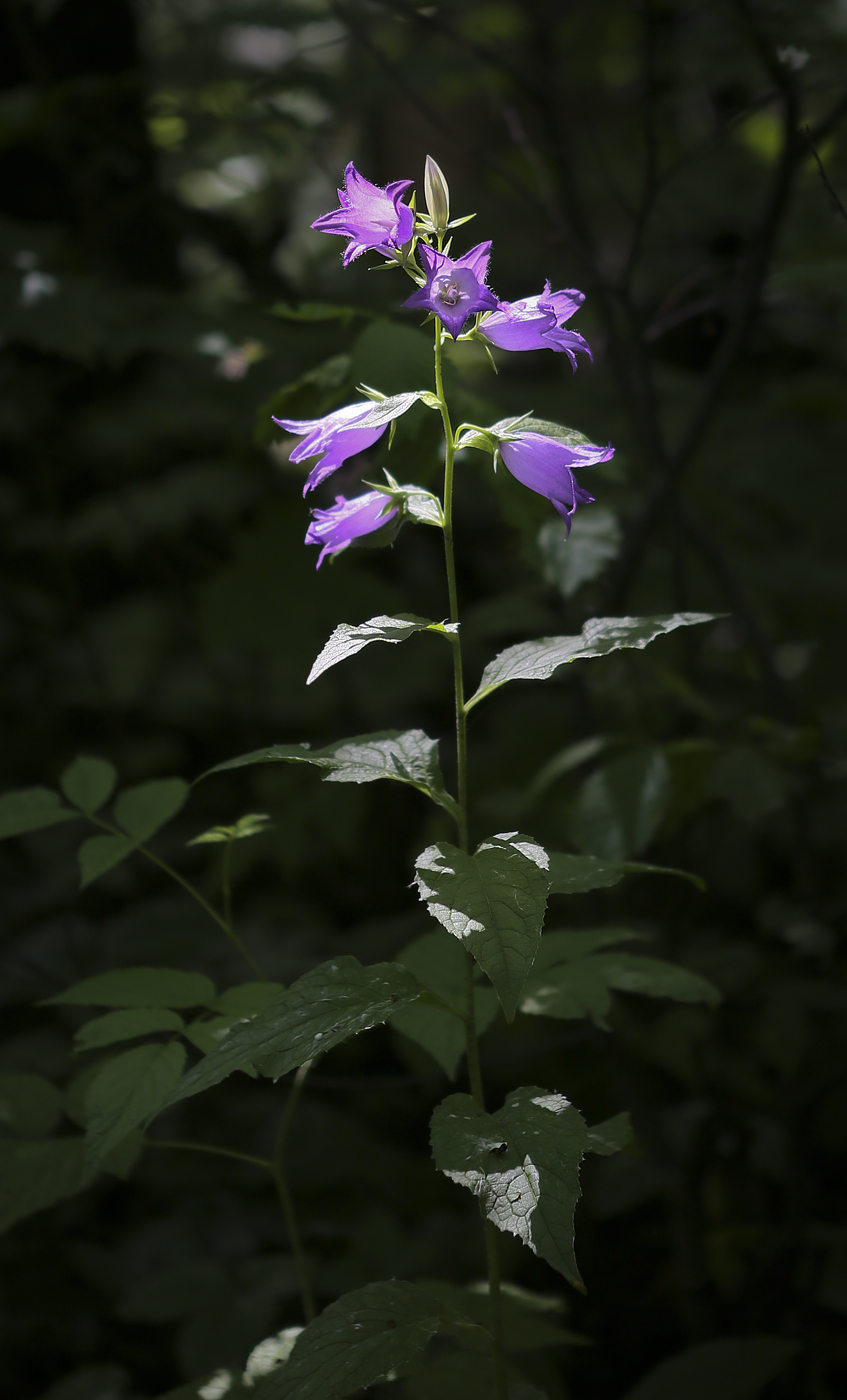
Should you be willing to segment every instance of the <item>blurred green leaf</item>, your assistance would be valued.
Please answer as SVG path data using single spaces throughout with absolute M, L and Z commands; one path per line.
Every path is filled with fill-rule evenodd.
M 189 792 L 189 786 L 183 779 L 175 778 L 149 781 L 123 791 L 116 800 L 113 811 L 116 823 L 138 843 L 144 842 L 175 815 L 183 807 Z
M 577 844 L 590 853 L 613 860 L 624 860 L 643 851 L 650 843 L 664 820 L 671 798 L 671 780 L 668 762 L 662 749 L 644 747 L 611 761 L 590 775 L 583 783 L 570 819 L 571 833 Z
M 254 814 L 250 813 L 240 818 L 237 822 L 230 826 L 220 825 L 208 829 L 187 843 L 190 846 L 201 844 L 214 844 L 243 839 L 262 834 L 273 828 L 269 826 L 270 818 L 267 814 Z
M 92 1049 L 158 1032 L 178 1032 L 184 1029 L 184 1022 L 176 1012 L 162 1008 L 135 1008 L 108 1013 L 84 1024 L 76 1033 L 74 1039 L 75 1047 L 80 1050 Z
M 703 881 L 698 876 L 683 870 L 631 861 L 614 861 L 587 855 L 580 856 L 562 853 L 549 852 L 551 885 L 550 894 L 576 894 L 616 885 L 628 873 L 659 874 L 671 875 L 688 880 L 701 890 L 705 888 Z
M 117 774 L 112 764 L 102 759 L 79 756 L 60 776 L 60 786 L 67 799 L 87 814 L 96 813 L 108 799 L 114 789 L 117 779 Z
M 687 1400 L 752 1400 L 780 1373 L 799 1350 L 800 1344 L 791 1338 L 772 1336 L 722 1338 L 702 1343 L 664 1361 L 627 1393 L 624 1400 L 676 1400 L 683 1394 Z
M 427 848 L 416 860 L 416 882 L 421 899 L 427 902 L 430 913 L 471 953 L 493 983 L 508 1021 L 514 1017 L 518 996 L 538 950 L 550 883 L 546 851 L 530 838 L 516 833 L 497 835 L 482 843 L 471 856 L 446 841 Z
M 217 994 L 212 983 L 205 975 L 167 968 L 132 968 L 116 970 L 82 981 L 44 1001 L 44 1005 L 64 1004 L 92 1006 L 182 1009 L 193 1006 L 214 1004 Z
M 84 1139 L 80 1136 L 46 1141 L 19 1141 L 0 1139 L 0 1231 L 4 1231 L 20 1219 L 51 1206 L 81 1189 L 84 1148 Z
M 22 791 L 6 793 L 0 796 L 0 839 L 4 839 L 55 825 L 62 822 L 78 819 L 79 814 L 61 806 L 59 795 L 53 791 L 42 787 L 33 787 Z
M 157 1112 L 181 1076 L 187 1053 L 180 1043 L 142 1045 L 107 1061 L 89 1084 L 86 1094 L 87 1125 L 85 1145 L 85 1165 L 87 1174 L 101 1164 L 106 1157 L 131 1131 Z
M 138 843 L 128 836 L 116 835 L 97 835 L 87 839 L 79 849 L 78 853 L 81 875 L 81 888 L 85 888 L 96 879 L 113 868 L 137 849 Z
M 777 766 L 757 750 L 746 746 L 735 746 L 718 757 L 711 768 L 708 781 L 711 795 L 728 801 L 736 814 L 743 821 L 754 824 L 763 820 L 785 806 L 788 799 L 788 789 L 785 777 Z
M 558 589 L 564 598 L 571 598 L 586 583 L 596 579 L 618 554 L 622 536 L 614 512 L 595 505 L 592 509 L 581 509 L 574 518 L 569 535 L 562 520 L 549 521 L 541 528 L 537 541 L 542 560 L 544 579 Z
M 243 1016 L 252 1016 L 265 1009 L 285 989 L 280 982 L 258 982 L 254 981 L 231 987 L 219 994 L 213 1004 L 213 1009 L 226 1015 Z
M 53 1084 L 39 1075 L 0 1073 L 0 1125 L 9 1129 L 23 1137 L 34 1138 L 44 1137 L 51 1133 L 60 1120 L 63 1110 L 63 1095 Z
M 450 1079 L 454 1079 L 458 1066 L 466 1047 L 465 1015 L 465 954 L 458 940 L 445 931 L 439 930 L 414 941 L 395 955 L 395 960 L 414 974 L 423 985 L 454 1008 L 453 1012 L 443 1008 L 417 1002 L 403 1008 L 392 1017 L 392 1027 L 426 1049 L 436 1060 Z M 493 988 L 477 986 L 474 990 L 475 1017 L 477 1033 L 482 1034 L 496 1017 L 500 1003 Z

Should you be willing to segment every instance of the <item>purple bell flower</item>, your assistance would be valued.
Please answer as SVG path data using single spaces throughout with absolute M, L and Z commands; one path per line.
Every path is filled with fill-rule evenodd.
M 336 504 L 328 509 L 312 509 L 313 519 L 309 525 L 304 542 L 322 546 L 316 568 L 320 567 L 325 558 L 341 551 L 358 539 L 381 529 L 398 515 L 398 506 L 391 507 L 391 499 L 382 492 L 372 491 L 364 495 L 350 500 L 340 495 L 336 497 Z
M 499 301 L 497 310 L 483 320 L 479 329 L 495 346 L 510 351 L 521 351 L 551 349 L 567 355 L 576 370 L 576 351 L 581 350 L 591 356 L 589 345 L 579 333 L 564 329 L 564 322 L 571 317 L 584 301 L 584 294 L 574 288 L 553 293 L 547 280 L 543 293 L 537 296 L 525 298 L 511 303 Z
M 569 534 L 572 518 L 578 505 L 590 503 L 595 499 L 575 481 L 574 470 L 609 460 L 615 454 L 612 445 L 604 448 L 590 444 L 569 446 L 554 438 L 531 431 L 516 433 L 514 437 L 500 440 L 498 446 L 503 463 L 512 475 L 529 489 L 549 499 L 564 520 Z
M 312 469 L 304 486 L 303 495 L 313 490 L 340 467 L 349 458 L 373 445 L 386 431 L 387 423 L 368 428 L 357 427 L 358 423 L 374 410 L 374 402 L 366 401 L 335 410 L 323 418 L 312 420 L 285 420 L 274 418 L 273 421 L 288 432 L 303 436 L 305 440 L 291 452 L 290 461 L 297 463 L 322 453 L 321 459 Z
M 403 303 L 407 308 L 420 309 L 436 314 L 455 341 L 469 316 L 484 310 L 495 310 L 498 305 L 497 298 L 485 284 L 491 245 L 489 240 L 478 245 L 458 259 L 454 260 L 422 243 L 418 247 L 426 277 L 426 284 Z
M 345 172 L 345 189 L 337 190 L 341 207 L 321 216 L 313 222 L 312 227 L 318 231 L 345 236 L 350 240 L 344 253 L 343 262 L 345 267 L 367 250 L 374 249 L 389 257 L 412 239 L 414 228 L 413 210 L 399 201 L 415 182 L 411 180 L 395 181 L 383 189 L 361 176 L 350 161 Z

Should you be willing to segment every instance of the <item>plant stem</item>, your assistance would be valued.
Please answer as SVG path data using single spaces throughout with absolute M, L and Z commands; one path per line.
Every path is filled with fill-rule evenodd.
M 222 859 L 222 889 L 224 919 L 232 937 L 234 930 L 232 912 L 232 896 L 231 863 L 233 840 L 231 836 L 226 841 Z
M 452 522 L 452 510 L 455 440 L 443 385 L 442 352 L 442 326 L 437 317 L 435 323 L 435 384 L 444 430 L 446 448 L 443 511 L 443 528 L 451 623 L 458 624 L 459 618 Z M 457 821 L 460 848 L 468 853 L 467 717 L 464 696 L 462 656 L 460 632 L 450 634 L 453 650 L 456 726 L 458 814 Z M 499 1245 L 496 1228 L 486 1219 L 484 1223 L 489 1289 L 493 1363 L 496 1400 L 508 1400 L 508 1377 L 503 1346 L 500 1289 Z M 465 1012 L 466 1048 L 470 1084 L 474 1098 L 484 1109 L 484 1095 L 475 1019 L 474 975 L 475 962 L 471 954 L 465 953 L 466 1008 Z
M 267 981 L 267 977 L 232 927 L 201 894 L 191 882 L 187 880 L 175 869 L 152 852 L 148 847 L 139 843 L 135 848 L 148 859 L 166 873 L 192 896 L 231 941 L 260 980 Z M 92 823 L 112 835 L 126 838 L 127 834 L 100 818 L 88 813 L 88 818 Z
M 272 1173 L 274 1164 L 271 1160 L 247 1154 L 234 1150 L 209 1144 L 195 1143 L 178 1140 L 157 1139 L 146 1140 L 146 1147 L 192 1151 L 218 1155 L 260 1167 Z
M 295 1109 L 313 1061 L 308 1060 L 296 1072 L 279 1125 L 273 1161 L 270 1166 L 280 1201 L 298 1278 L 304 1316 L 307 1323 L 316 1317 L 316 1308 L 309 1278 L 307 1264 L 285 1169 L 285 1154 L 286 1142 Z

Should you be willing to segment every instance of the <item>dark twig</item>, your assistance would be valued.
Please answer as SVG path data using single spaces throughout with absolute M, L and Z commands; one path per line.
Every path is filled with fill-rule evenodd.
M 836 213 L 840 213 L 847 221 L 847 210 L 829 179 L 817 148 L 809 124 L 803 126 L 802 133 L 810 148 L 815 161 L 823 184 L 829 196 L 831 209 Z

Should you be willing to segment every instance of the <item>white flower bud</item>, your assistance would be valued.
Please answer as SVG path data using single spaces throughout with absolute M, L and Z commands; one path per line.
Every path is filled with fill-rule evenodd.
M 424 184 L 427 209 L 434 228 L 438 233 L 443 233 L 449 222 L 450 213 L 449 188 L 443 173 L 431 156 L 427 155 L 426 159 Z

